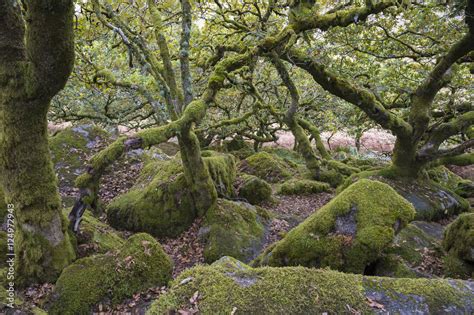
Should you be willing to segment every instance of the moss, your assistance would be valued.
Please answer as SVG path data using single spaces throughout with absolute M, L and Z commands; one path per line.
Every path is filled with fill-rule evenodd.
M 254 204 L 259 204 L 263 202 L 271 200 L 272 194 L 272 189 L 269 183 L 264 180 L 252 175 L 243 175 L 241 178 L 241 183 L 238 189 L 238 197 L 246 199 L 249 203 Z
M 84 171 L 86 162 L 86 156 L 91 153 L 94 146 L 98 141 L 104 141 L 110 137 L 108 133 L 101 129 L 93 125 L 82 125 L 80 126 L 72 127 L 62 130 L 48 140 L 53 162 L 55 166 L 55 170 L 58 176 L 60 186 L 73 186 L 75 178 Z
M 400 177 L 396 169 L 390 168 L 384 168 L 384 169 L 364 171 L 353 175 L 348 178 L 338 187 L 337 191 L 341 192 L 352 183 L 362 178 L 366 178 L 380 181 L 386 183 L 394 189 L 415 207 L 417 220 L 437 221 L 460 213 L 469 210 L 469 202 L 444 186 L 425 178 L 420 178 L 416 179 Z
M 290 179 L 282 184 L 279 191 L 280 194 L 288 195 L 299 194 L 311 194 L 315 193 L 326 192 L 330 190 L 330 185 L 327 183 L 304 179 Z
M 210 155 L 204 159 L 205 164 L 213 181 L 217 191 L 219 197 L 233 197 L 235 194 L 233 186 L 236 176 L 236 166 L 235 159 L 233 155 L 227 154 L 218 154 L 214 151 L 210 151 Z
M 443 262 L 444 276 L 457 279 L 474 279 L 474 263 L 470 263 L 459 258 L 453 255 L 447 255 L 443 258 Z
M 257 176 L 269 182 L 274 183 L 285 179 L 291 176 L 291 172 L 287 169 L 291 169 L 287 163 L 280 158 L 271 154 L 267 152 L 261 152 L 254 154 L 246 159 L 241 163 L 241 170 L 246 173 Z
M 290 232 L 269 252 L 265 252 L 258 263 L 274 266 L 299 265 L 318 267 L 328 266 L 334 269 L 358 273 L 363 273 L 366 266 L 374 262 L 381 257 L 386 248 L 390 245 L 399 229 L 407 225 L 413 218 L 415 213 L 413 207 L 390 187 L 380 182 L 362 179 L 352 185 Z
M 266 268 L 251 268 L 235 260 L 226 258 L 211 266 L 198 266 L 184 272 L 172 283 L 170 290 L 153 303 L 147 315 L 172 313 L 179 310 L 190 310 L 194 308 L 190 301 L 192 296 L 198 291 L 197 306 L 201 314 L 275 314 L 335 314 L 358 313 L 364 314 L 385 312 L 392 314 L 409 314 L 428 309 L 430 313 L 445 313 L 449 310 L 455 313 L 471 313 L 473 309 L 472 300 L 474 296 L 473 290 L 468 283 L 461 281 L 450 281 L 442 279 L 396 279 L 372 277 L 342 273 L 330 270 L 312 269 L 302 267 Z M 370 305 L 372 300 L 383 305 L 384 311 Z M 183 279 L 192 279 L 184 283 Z
M 459 196 L 467 198 L 474 196 L 474 183 L 470 180 L 466 180 L 454 173 L 444 166 L 440 166 L 429 169 L 426 173 L 428 178 L 459 195 Z
M 79 253 L 80 256 L 87 256 L 91 254 L 105 253 L 111 250 L 115 250 L 121 247 L 125 243 L 125 239 L 118 232 L 114 230 L 108 225 L 100 221 L 96 218 L 87 210 L 82 217 L 80 228 L 77 238 Z
M 404 228 L 396 235 L 393 243 L 386 250 L 387 255 L 377 262 L 374 274 L 379 276 L 402 277 L 433 277 L 424 266 L 425 262 L 422 253 L 428 250 L 430 251 L 430 257 L 441 259 L 444 253 L 441 247 L 441 243 L 444 227 L 438 223 L 421 221 L 414 221 Z
M 454 256 L 460 259 L 474 263 L 474 213 L 463 213 L 454 221 L 449 225 L 445 231 L 443 242 L 443 247 L 449 254 Z
M 378 276 L 382 276 L 396 278 L 417 278 L 418 274 L 414 270 L 410 268 L 402 258 L 394 254 L 388 254 L 381 258 L 376 264 L 376 268 L 374 274 Z
M 245 261 L 248 261 L 254 258 L 263 245 L 264 231 L 264 220 L 258 213 L 255 207 L 245 203 L 239 202 L 235 202 L 223 199 L 218 199 L 216 206 L 208 211 L 206 215 L 201 229 L 201 233 L 205 243 L 204 255 L 206 262 L 212 262 L 223 256 L 229 255 Z
M 296 151 L 281 147 L 266 147 L 262 150 L 280 158 L 290 165 L 293 166 L 301 165 L 305 164 L 305 161 L 302 155 Z
M 108 221 L 115 228 L 139 232 L 147 232 L 156 236 L 177 236 L 192 224 L 195 218 L 200 216 L 195 201 L 194 193 L 185 177 L 180 157 L 176 156 L 173 160 L 165 161 L 157 161 L 146 165 L 142 171 L 134 187 L 128 192 L 113 199 L 107 207 Z M 217 190 L 223 195 L 233 195 L 233 183 L 235 176 L 235 163 L 231 155 L 218 155 L 212 152 L 213 156 L 203 158 L 204 162 L 208 169 Z
M 102 302 L 117 303 L 127 297 L 131 297 L 135 293 L 150 287 L 164 285 L 171 279 L 172 265 L 170 258 L 165 254 L 159 243 L 149 235 L 143 233 L 134 235 L 118 250 L 106 255 L 102 254 L 79 259 L 65 269 L 56 283 L 51 302 L 49 314 L 74 315 L 89 314 L 93 306 Z

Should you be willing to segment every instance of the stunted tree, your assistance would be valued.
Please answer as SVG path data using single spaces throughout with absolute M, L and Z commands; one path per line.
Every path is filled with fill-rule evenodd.
M 14 205 L 16 222 L 15 245 L 17 281 L 22 284 L 36 282 L 53 281 L 59 274 L 76 256 L 67 231 L 67 225 L 62 215 L 62 207 L 48 145 L 47 114 L 51 99 L 62 89 L 68 78 L 74 63 L 73 34 L 73 19 L 74 9 L 72 0 L 28 0 L 20 2 L 15 0 L 1 0 L 0 5 L 0 162 L 3 185 L 7 202 Z

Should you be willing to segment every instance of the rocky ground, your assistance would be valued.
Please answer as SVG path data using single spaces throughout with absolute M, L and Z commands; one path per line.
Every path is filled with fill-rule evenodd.
M 264 248 L 280 239 L 292 228 L 330 201 L 334 196 L 335 192 L 325 192 L 317 194 L 284 196 L 280 195 L 275 195 L 272 201 L 260 205 L 272 214 L 272 219 L 268 227 Z M 191 227 L 175 238 L 158 239 L 166 253 L 170 256 L 174 263 L 173 278 L 184 270 L 198 264 L 204 264 L 204 248 L 199 235 L 201 220 L 197 219 Z M 102 180 L 100 194 L 101 199 L 105 204 L 118 195 L 128 191 L 136 180 L 143 166 L 140 160 L 131 156 L 114 164 Z M 136 294 L 131 298 L 112 308 L 105 304 L 98 305 L 95 310 L 95 314 L 144 314 L 150 303 L 167 291 L 167 287 L 156 287 Z M 40 286 L 33 286 L 25 289 L 20 294 L 24 301 L 23 307 L 14 314 L 28 313 L 36 305 L 40 305 L 49 295 L 53 289 L 53 285 L 47 283 Z M 374 131 L 364 135 L 362 144 L 365 149 L 381 152 L 390 151 L 394 140 L 387 134 Z M 442 275 L 442 262 L 436 252 L 428 248 L 420 249 L 422 258 L 421 271 L 436 276 Z M 332 146 L 344 146 L 353 144 L 349 136 L 341 134 L 331 137 Z M 452 171 L 465 178 L 474 179 L 474 167 L 451 167 Z M 63 198 L 71 200 L 76 196 L 77 192 L 75 188 L 70 186 L 62 186 L 60 192 Z M 93 148 L 88 155 L 83 155 L 84 161 L 100 150 L 109 142 L 105 141 L 96 141 Z M 291 147 L 292 143 L 291 137 L 282 136 L 279 145 Z M 440 222 L 444 226 L 451 222 L 448 218 Z M 101 220 L 106 221 L 106 217 L 102 215 Z M 188 311 L 179 314 L 193 314 Z M 326 141 L 329 135 L 323 135 Z

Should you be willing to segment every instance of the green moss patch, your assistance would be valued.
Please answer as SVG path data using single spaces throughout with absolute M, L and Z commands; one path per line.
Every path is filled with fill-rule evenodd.
M 445 232 L 443 242 L 443 247 L 449 254 L 454 256 L 458 258 L 469 262 L 474 263 L 474 213 L 463 213 L 454 221 L 448 226 Z
M 434 222 L 414 221 L 400 231 L 395 237 L 393 243 L 386 251 L 387 255 L 377 262 L 376 266 L 375 275 L 395 277 L 428 277 L 437 276 L 440 274 L 431 274 L 434 272 L 440 272 L 440 270 L 430 270 L 424 266 L 424 260 L 423 253 L 429 252 L 431 258 L 441 259 L 444 254 L 441 248 L 441 244 L 444 228 L 442 225 Z
M 291 179 L 281 184 L 279 191 L 280 194 L 289 195 L 313 194 L 315 193 L 326 192 L 330 190 L 330 185 L 327 183 L 320 182 L 312 180 L 302 179 Z
M 240 166 L 240 170 L 248 174 L 254 175 L 272 183 L 278 182 L 288 178 L 293 174 L 289 171 L 293 168 L 287 164 L 284 160 L 267 152 L 261 152 L 254 154 L 242 161 Z
M 88 256 L 92 254 L 105 253 L 109 251 L 119 249 L 125 243 L 125 239 L 116 231 L 108 225 L 100 221 L 96 218 L 87 210 L 82 217 L 79 233 L 76 235 L 78 246 L 78 253 L 80 257 Z
M 58 178 L 60 187 L 73 187 L 75 178 L 86 170 L 84 168 L 87 161 L 86 156 L 91 153 L 97 142 L 102 141 L 111 137 L 107 132 L 93 125 L 81 125 L 62 130 L 49 139 L 49 145 L 53 161 Z
M 192 190 L 185 177 L 180 157 L 178 156 L 168 161 L 158 161 L 147 164 L 142 171 L 137 182 L 130 191 L 113 199 L 107 207 L 108 220 L 112 227 L 138 232 L 147 232 L 158 237 L 167 236 L 173 237 L 178 235 L 191 225 L 194 220 L 198 215 L 193 197 Z M 208 168 L 216 189 L 223 195 L 233 194 L 233 182 L 235 178 L 235 163 L 231 155 L 217 155 L 213 153 L 203 159 Z
M 416 211 L 416 220 L 435 221 L 447 218 L 465 211 L 469 210 L 469 204 L 466 200 L 447 188 L 427 178 L 412 179 L 400 177 L 389 168 L 378 170 L 364 171 L 349 177 L 338 189 L 339 192 L 344 190 L 347 186 L 361 178 L 366 178 L 380 181 L 389 185 L 413 205 Z
M 363 273 L 366 267 L 380 258 L 385 250 L 392 242 L 396 233 L 413 219 L 415 213 L 412 205 L 399 195 L 389 186 L 383 183 L 366 179 L 362 179 L 350 186 L 335 198 L 291 231 L 269 251 L 263 253 L 255 263 L 259 264 L 275 266 L 300 265 L 314 267 L 323 267 L 327 266 L 338 270 L 359 273 Z
M 84 314 L 90 314 L 93 306 L 100 302 L 115 304 L 127 297 L 131 297 L 135 293 L 150 287 L 165 285 L 171 279 L 172 265 L 170 258 L 165 254 L 159 243 L 148 234 L 136 234 L 131 237 L 118 251 L 84 258 L 78 260 L 64 270 L 56 283 L 49 310 L 49 314 L 73 315 Z
M 319 314 L 374 313 L 411 314 L 421 310 L 425 313 L 472 313 L 474 309 L 473 301 L 474 295 L 472 286 L 468 282 L 439 279 L 397 279 L 370 277 L 327 270 L 298 267 L 270 268 L 250 268 L 242 263 L 229 258 L 225 258 L 210 266 L 198 266 L 184 272 L 173 282 L 169 291 L 153 303 L 147 315 L 167 314 L 182 310 L 192 311 L 198 309 L 201 314 Z
M 218 199 L 216 206 L 208 211 L 200 231 L 205 243 L 204 255 L 206 262 L 212 262 L 224 256 L 230 255 L 244 261 L 248 261 L 254 258 L 258 253 L 263 245 L 265 228 L 264 226 L 265 220 L 254 206 L 241 202 L 235 202 L 223 199 Z
M 238 197 L 243 198 L 252 204 L 259 204 L 263 202 L 271 200 L 272 192 L 272 188 L 269 183 L 264 180 L 252 175 L 248 175 L 244 174 L 240 179 L 240 183 L 238 189 Z

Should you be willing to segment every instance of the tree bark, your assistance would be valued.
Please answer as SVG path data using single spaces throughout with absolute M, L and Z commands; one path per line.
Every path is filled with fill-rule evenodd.
M 26 9 L 26 28 L 17 1 L 3 1 L 0 5 L 0 154 L 0 162 L 3 185 L 7 202 L 13 204 L 16 222 L 15 240 L 16 282 L 19 286 L 39 282 L 54 281 L 60 273 L 75 257 L 75 252 L 68 234 L 66 222 L 62 214 L 62 206 L 48 145 L 47 114 L 51 99 L 65 84 L 73 66 L 74 55 L 73 44 L 73 2 L 69 0 L 62 1 L 25 1 Z

